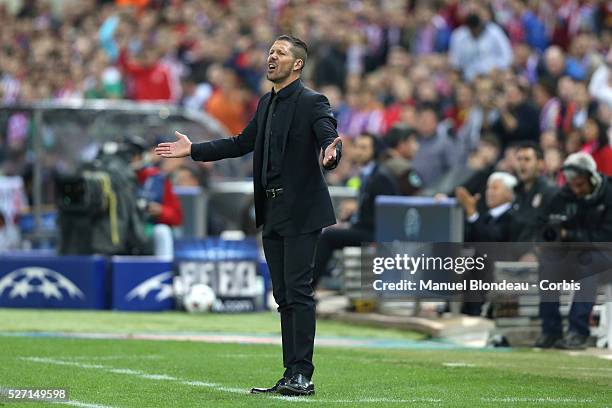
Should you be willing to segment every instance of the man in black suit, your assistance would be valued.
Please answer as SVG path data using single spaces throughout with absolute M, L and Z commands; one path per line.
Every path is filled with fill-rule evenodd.
M 327 266 L 332 256 L 334 250 L 350 246 L 359 246 L 374 240 L 375 204 L 376 197 L 380 195 L 398 195 L 398 186 L 395 179 L 384 166 L 379 163 L 378 159 L 381 143 L 376 137 L 370 134 L 363 134 L 355 139 L 353 150 L 355 160 L 360 167 L 360 184 L 357 213 L 353 215 L 348 228 L 334 228 L 326 229 L 321 236 L 317 249 L 315 261 L 315 285 L 327 271 Z
M 327 98 L 303 86 L 300 76 L 307 58 L 307 46 L 303 41 L 291 36 L 284 35 L 277 38 L 269 50 L 267 77 L 273 84 L 273 89 L 261 98 L 254 116 L 239 136 L 192 145 L 186 135 L 176 132 L 177 142 L 161 143 L 155 151 L 163 157 L 184 157 L 190 155 L 194 160 L 209 161 L 241 156 L 254 151 L 253 162 L 254 196 L 257 228 L 263 224 L 263 245 L 273 285 L 273 292 L 281 317 L 284 375 L 272 388 L 252 388 L 253 393 L 280 393 L 286 395 L 312 395 L 315 388 L 311 380 L 314 369 L 312 360 L 315 331 L 315 309 L 312 262 L 321 229 L 335 223 L 333 206 L 320 165 L 329 170 L 336 167 L 341 157 L 341 140 L 336 131 L 336 123 Z
M 478 193 L 473 196 L 463 187 L 458 187 L 455 191 L 456 198 L 465 211 L 466 223 L 464 238 L 466 242 L 510 242 L 514 240 L 512 205 L 514 197 L 514 189 L 517 184 L 517 179 L 511 174 L 504 172 L 495 172 L 488 177 L 485 200 L 488 210 L 485 214 L 480 214 L 477 210 L 477 202 L 480 198 Z M 462 306 L 462 313 L 479 317 L 482 311 L 484 292 L 470 291 L 468 298 L 476 297 L 479 301 L 465 301 Z M 486 268 L 482 271 L 471 271 L 470 279 L 479 279 L 490 282 L 491 268 Z

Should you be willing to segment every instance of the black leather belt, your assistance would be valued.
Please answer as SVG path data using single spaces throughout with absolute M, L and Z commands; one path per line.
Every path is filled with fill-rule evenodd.
M 275 198 L 283 194 L 283 188 L 274 188 L 270 189 L 266 189 L 265 191 L 265 194 L 267 198 Z

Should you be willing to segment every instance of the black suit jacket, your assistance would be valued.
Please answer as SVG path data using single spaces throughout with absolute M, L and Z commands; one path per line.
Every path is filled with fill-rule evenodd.
M 332 203 L 319 162 L 320 150 L 328 147 L 337 136 L 336 125 L 328 100 L 325 96 L 303 86 L 302 82 L 298 79 L 280 91 L 277 97 L 286 101 L 277 105 L 274 121 L 275 127 L 280 126 L 280 136 L 282 140 L 282 182 L 284 201 L 289 213 L 290 230 L 292 234 L 308 233 L 335 223 L 335 215 Z M 265 192 L 261 183 L 265 120 L 271 93 L 267 93 L 259 101 L 256 113 L 240 135 L 192 145 L 191 157 L 195 160 L 210 161 L 242 156 L 254 151 L 253 168 L 254 195 L 257 228 L 265 223 Z M 341 146 L 337 145 L 337 161 L 328 169 L 334 169 L 341 157 Z
M 466 222 L 465 239 L 466 242 L 510 242 L 514 241 L 513 236 L 513 217 L 512 210 L 508 210 L 496 218 L 492 218 L 487 214 L 480 214 L 479 218 L 473 223 Z

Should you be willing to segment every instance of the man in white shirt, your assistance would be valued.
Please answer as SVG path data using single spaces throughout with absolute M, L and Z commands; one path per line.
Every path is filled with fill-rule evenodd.
M 506 70 L 511 66 L 513 59 L 512 49 L 507 36 L 497 24 L 485 21 L 477 11 L 473 10 L 466 16 L 465 24 L 453 31 L 450 41 L 449 58 L 451 65 L 462 72 L 465 79 L 470 82 L 479 75 L 485 75 L 495 70 Z

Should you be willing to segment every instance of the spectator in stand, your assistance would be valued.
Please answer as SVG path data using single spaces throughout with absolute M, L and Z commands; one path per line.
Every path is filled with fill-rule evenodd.
M 172 95 L 171 76 L 169 68 L 161 62 L 159 51 L 151 44 L 145 44 L 135 59 L 130 55 L 129 51 L 125 49 L 121 51 L 118 62 L 123 72 L 131 83 L 128 87 L 131 96 L 138 101 L 171 101 L 176 99 L 177 95 Z
M 539 113 L 536 107 L 531 103 L 527 97 L 527 92 L 517 82 L 505 83 L 504 92 L 496 98 L 495 103 L 499 116 L 492 126 L 492 130 L 500 139 L 504 147 L 515 142 L 531 140 L 532 141 L 537 141 L 539 130 L 538 123 Z
M 519 182 L 514 190 L 513 217 L 515 234 L 514 241 L 519 242 L 529 242 L 540 241 L 538 226 L 539 227 L 543 209 L 547 208 L 552 198 L 557 191 L 553 184 L 542 175 L 544 168 L 544 154 L 538 145 L 533 142 L 525 142 L 517 146 L 517 159 L 518 165 L 516 171 Z
M 413 168 L 411 163 L 419 149 L 417 138 L 416 130 L 400 125 L 396 125 L 384 136 L 384 142 L 388 148 L 386 154 L 388 157 L 384 159 L 382 165 L 386 168 L 389 173 L 395 177 L 399 195 L 416 195 L 422 189 L 422 182 L 421 178 Z
M 417 125 L 419 149 L 412 163 L 413 167 L 422 178 L 424 187 L 429 186 L 457 165 L 458 161 L 457 153 L 455 144 L 448 135 L 445 129 L 441 126 L 439 126 L 438 113 L 433 107 L 425 105 L 418 108 L 418 125 Z
M 240 86 L 239 80 L 234 71 L 228 69 L 224 69 L 221 74 L 222 80 L 215 84 L 214 89 L 205 106 L 206 111 L 222 123 L 232 135 L 238 135 L 247 124 L 247 106 L 249 93 Z
M 449 56 L 451 64 L 462 72 L 465 79 L 471 81 L 479 75 L 488 74 L 495 70 L 505 70 L 511 67 L 512 61 L 512 48 L 506 35 L 498 25 L 491 21 L 487 21 L 485 17 L 486 12 L 474 2 L 470 2 L 465 8 L 469 11 L 465 19 L 465 25 L 458 28 L 452 33 L 450 41 Z
M 609 130 L 610 126 L 603 123 L 597 117 L 589 116 L 582 130 L 582 139 L 584 143 L 581 150 L 590 154 L 593 158 L 596 164 L 597 171 L 608 176 L 612 176 L 612 148 L 610 145 Z
M 584 80 L 587 74 L 584 68 L 573 59 L 567 59 L 561 47 L 554 45 L 546 49 L 544 56 L 538 68 L 538 76 L 540 79 L 547 78 L 556 83 L 562 76 L 566 75 L 575 80 Z
M 535 86 L 533 90 L 534 99 L 540 111 L 539 120 L 539 128 L 541 132 L 548 130 L 556 130 L 558 126 L 561 106 L 560 107 L 560 102 L 556 95 L 556 84 L 550 79 L 541 79 Z
M 589 86 L 589 92 L 591 96 L 601 103 L 612 107 L 612 75 L 610 75 L 612 62 L 612 48 L 608 53 L 606 59 L 605 64 L 600 65 L 593 74 Z

